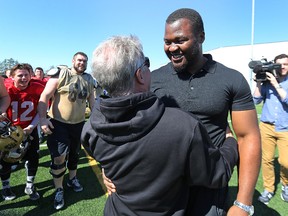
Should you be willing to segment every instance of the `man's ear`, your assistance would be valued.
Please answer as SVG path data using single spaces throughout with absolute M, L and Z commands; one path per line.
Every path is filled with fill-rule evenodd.
M 202 43 L 200 44 L 204 43 L 205 39 L 205 33 L 203 30 L 203 32 L 199 34 L 199 43 Z
M 138 82 L 140 84 L 144 84 L 144 79 L 143 78 L 142 71 L 139 67 L 139 70 L 138 68 L 135 74 L 135 78 L 137 83 Z

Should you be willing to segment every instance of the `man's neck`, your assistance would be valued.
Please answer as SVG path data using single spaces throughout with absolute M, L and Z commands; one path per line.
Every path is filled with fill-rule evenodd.
M 287 79 L 287 75 L 282 76 L 281 74 L 279 77 L 278 75 L 278 81 L 281 82 Z
M 74 74 L 78 75 L 82 75 L 84 72 L 85 71 L 81 72 L 77 71 L 73 66 L 72 69 L 72 70 Z
M 193 75 L 200 71 L 203 67 L 207 61 L 208 59 L 204 56 L 203 55 L 196 61 L 194 61 L 198 63 L 191 65 L 188 69 L 189 73 Z

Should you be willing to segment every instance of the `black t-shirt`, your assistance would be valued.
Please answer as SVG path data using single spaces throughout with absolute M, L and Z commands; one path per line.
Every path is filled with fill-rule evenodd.
M 218 147 L 225 141 L 225 133 L 227 126 L 227 119 L 229 111 L 239 111 L 255 109 L 255 108 L 252 98 L 251 91 L 247 82 L 243 75 L 239 72 L 233 69 L 227 67 L 213 60 L 211 55 L 207 54 L 205 56 L 208 60 L 202 69 L 194 75 L 188 73 L 177 74 L 173 68 L 172 63 L 170 63 L 152 72 L 152 80 L 151 89 L 164 102 L 166 106 L 173 107 L 179 107 L 184 110 L 192 113 L 198 117 L 204 124 L 211 138 L 214 145 Z

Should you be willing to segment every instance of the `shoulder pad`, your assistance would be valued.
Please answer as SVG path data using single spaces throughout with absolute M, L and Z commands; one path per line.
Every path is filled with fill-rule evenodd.
M 59 73 L 60 71 L 58 67 L 54 68 L 53 68 L 46 72 L 48 73 L 45 73 L 49 76 L 53 76 Z
M 68 66 L 64 65 L 59 65 L 55 68 L 53 68 L 49 70 L 46 74 L 49 76 L 53 76 L 58 75 L 61 70 L 64 69 L 68 69 Z

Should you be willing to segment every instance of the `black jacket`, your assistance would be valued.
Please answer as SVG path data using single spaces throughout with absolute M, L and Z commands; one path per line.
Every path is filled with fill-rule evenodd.
M 100 106 L 95 105 L 89 120 L 84 126 L 82 134 L 82 144 L 101 165 L 104 169 L 107 177 L 111 179 L 116 186 L 117 192 L 108 197 L 104 212 L 106 216 L 133 215 L 184 215 L 189 195 L 189 186 L 200 185 L 215 188 L 226 186 L 231 176 L 233 168 L 238 160 L 237 145 L 235 138 L 229 138 L 220 149 L 214 148 L 208 135 L 203 125 L 190 114 L 175 108 L 165 108 L 162 102 L 151 92 L 135 94 L 123 97 L 101 99 Z

